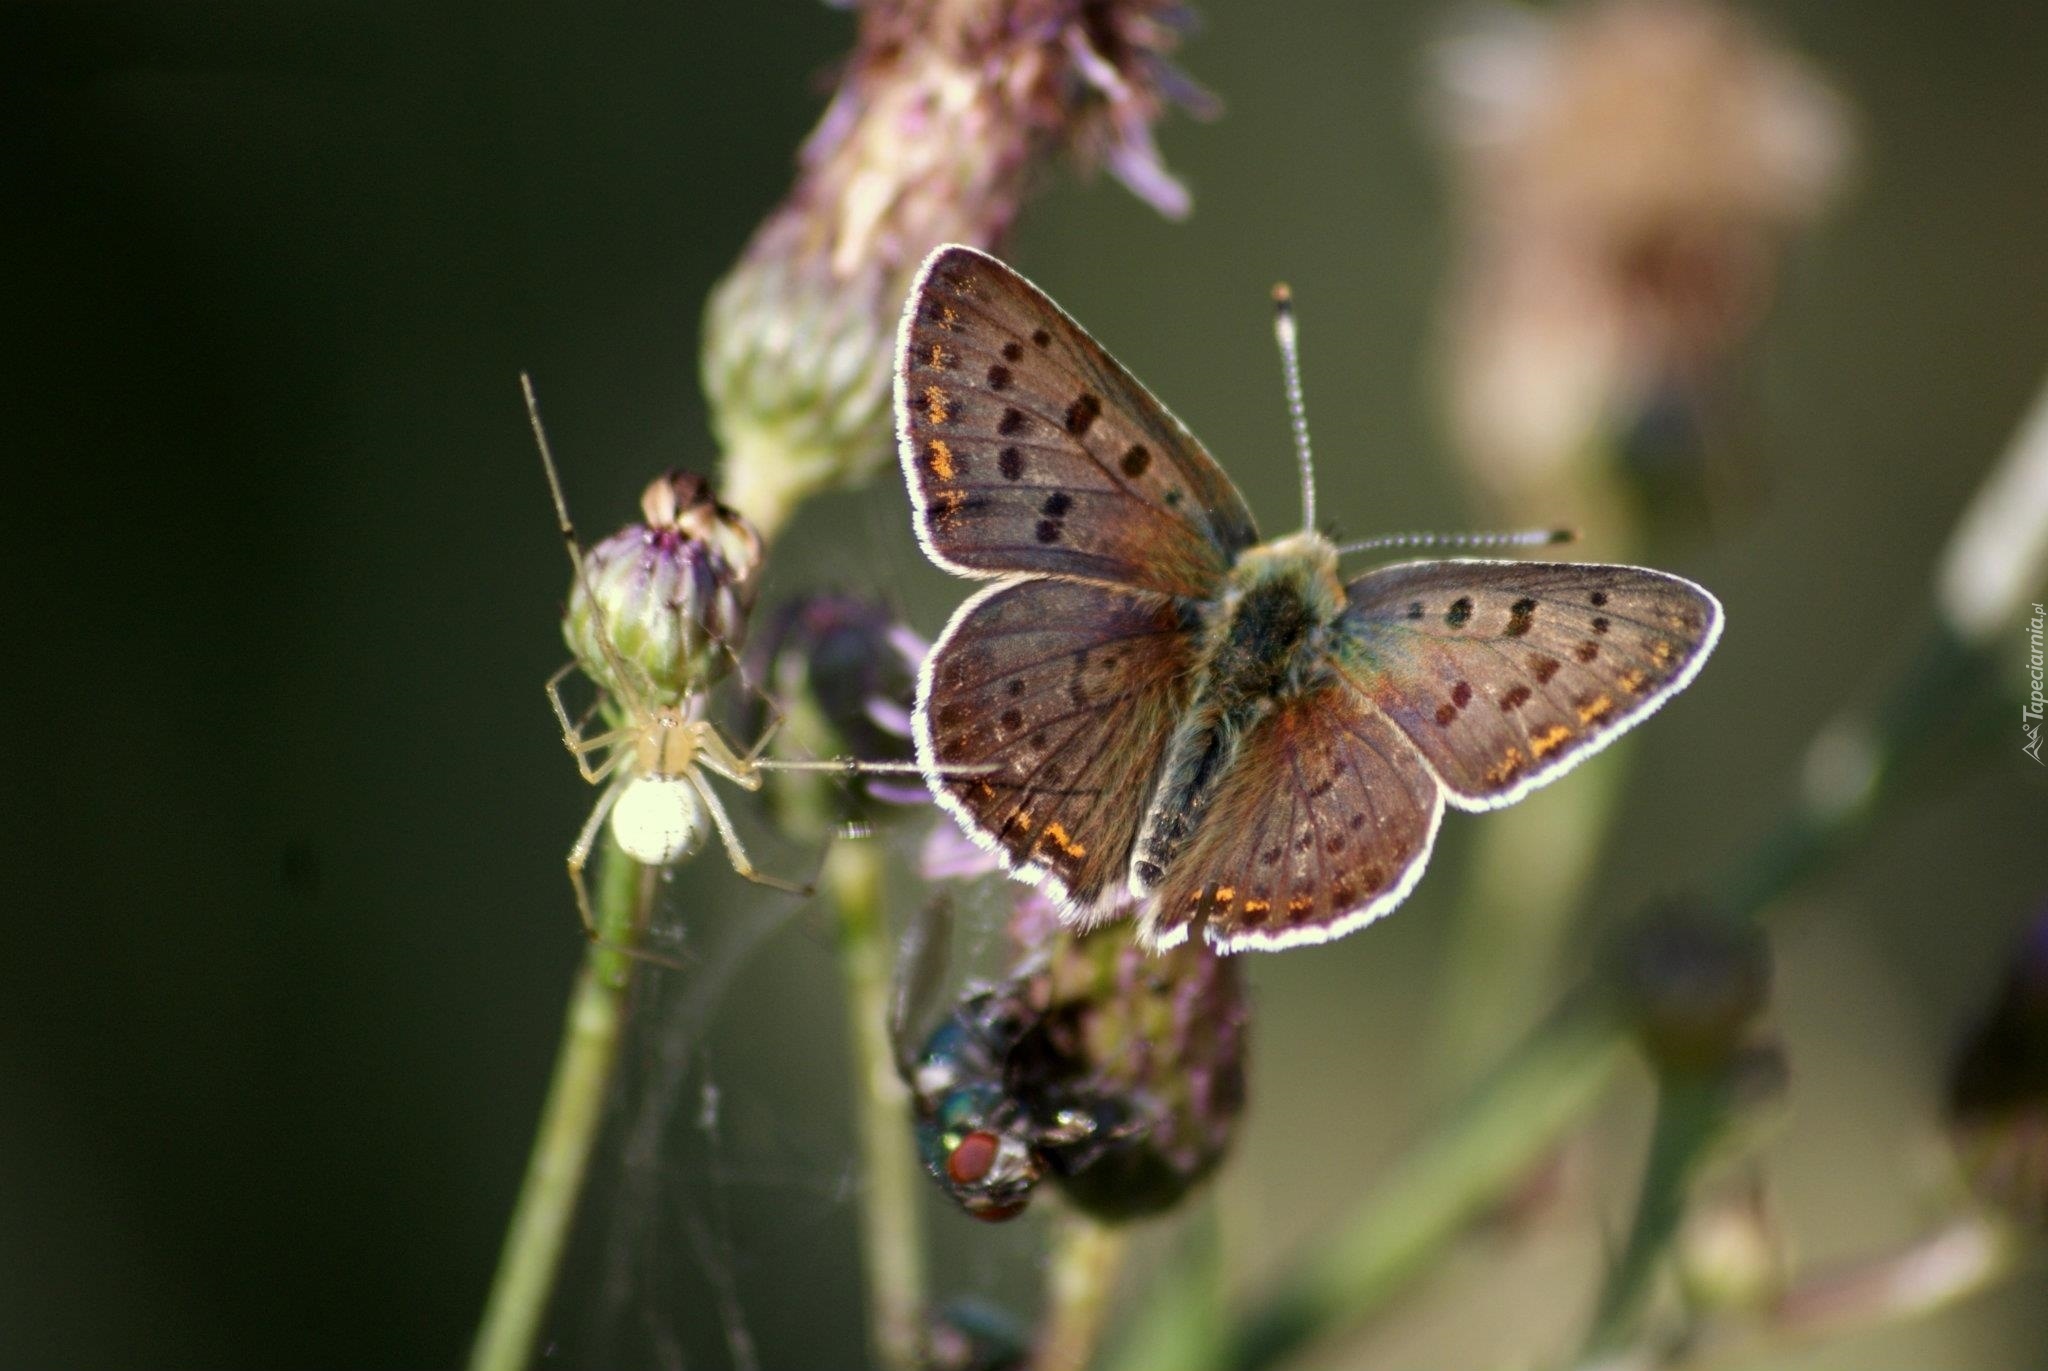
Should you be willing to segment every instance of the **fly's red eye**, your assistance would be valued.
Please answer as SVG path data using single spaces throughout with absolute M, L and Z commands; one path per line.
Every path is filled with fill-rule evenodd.
M 952 1150 L 947 1159 L 947 1172 L 954 1183 L 964 1185 L 974 1184 L 985 1178 L 993 1167 L 1000 1149 L 1000 1140 L 987 1130 L 968 1133 Z

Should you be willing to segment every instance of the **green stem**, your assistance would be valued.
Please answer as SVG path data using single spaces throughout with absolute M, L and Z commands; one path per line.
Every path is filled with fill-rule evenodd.
M 522 1371 L 534 1360 L 541 1328 L 557 1278 L 613 1073 L 635 962 L 627 952 L 644 925 L 653 892 L 652 874 L 607 843 L 600 857 L 595 913 L 602 940 L 589 946 L 572 993 L 554 1071 L 535 1140 L 469 1362 L 471 1371 Z
M 899 1078 L 889 1034 L 892 953 L 882 909 L 883 875 L 881 855 L 872 844 L 841 842 L 828 855 L 823 880 L 838 910 L 842 969 L 847 995 L 860 1167 L 861 1240 L 868 1287 L 870 1334 L 877 1363 L 887 1371 L 916 1371 L 922 1362 L 927 1276 L 919 1207 L 919 1163 L 914 1151 L 908 1091 Z
M 1056 1220 L 1056 1231 L 1048 1264 L 1046 1305 L 1031 1366 L 1032 1371 L 1084 1371 L 1092 1359 L 1113 1302 L 1117 1278 L 1128 1249 L 1128 1237 L 1123 1228 L 1105 1224 L 1077 1212 L 1063 1211 Z
M 1633 1342 L 1651 1295 L 1662 1257 L 1679 1228 L 1692 1182 L 1729 1122 L 1731 1093 L 1728 1082 L 1720 1076 L 1666 1073 L 1659 1080 L 1656 1120 L 1633 1221 L 1624 1251 L 1604 1284 L 1582 1357 L 1589 1362 L 1622 1350 Z
M 1582 997 L 1569 1002 L 1534 1032 L 1507 1066 L 1489 1076 L 1421 1144 L 1409 1150 L 1371 1189 L 1370 1198 L 1339 1225 L 1337 1237 L 1275 1281 L 1270 1294 L 1208 1346 L 1203 1362 L 1181 1364 L 1244 1371 L 1278 1364 L 1312 1340 L 1365 1319 L 1385 1304 L 1475 1217 L 1488 1209 L 1545 1154 L 1599 1093 L 1624 1057 L 1625 1038 L 1614 1009 L 1604 998 Z M 1156 1366 L 1138 1347 L 1131 1368 Z

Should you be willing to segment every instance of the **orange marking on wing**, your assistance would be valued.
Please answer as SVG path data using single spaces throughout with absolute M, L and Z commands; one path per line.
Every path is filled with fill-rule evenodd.
M 1632 694 L 1640 693 L 1648 679 L 1647 673 L 1639 668 L 1631 667 L 1621 673 L 1617 679 L 1620 686 Z
M 1234 886 L 1217 886 L 1214 892 L 1214 899 L 1218 904 L 1227 905 L 1234 902 L 1237 893 Z
M 1654 662 L 1661 667 L 1669 664 L 1674 655 L 1674 647 L 1670 642 L 1663 640 L 1658 640 L 1652 644 L 1651 653 Z
M 934 425 L 943 424 L 947 419 L 950 413 L 948 398 L 940 387 L 933 385 L 925 388 L 924 395 L 928 422 Z
M 1578 707 L 1578 714 L 1582 724 L 1590 724 L 1604 717 L 1613 710 L 1613 699 L 1604 693 Z
M 930 442 L 928 452 L 931 470 L 939 480 L 949 482 L 954 479 L 955 467 L 949 445 L 944 440 L 935 439 Z
M 1484 779 L 1489 786 L 1503 786 L 1522 769 L 1525 760 L 1520 748 L 1509 747 L 1499 764 L 1485 772 Z
M 1078 859 L 1086 856 L 1086 846 L 1074 841 L 1059 821 L 1053 821 L 1046 826 L 1041 838 L 1041 842 L 1049 842 L 1057 847 L 1063 854 L 1072 859 Z
M 1540 759 L 1555 749 L 1571 736 L 1572 731 L 1567 725 L 1557 723 L 1530 739 L 1530 751 L 1533 758 Z

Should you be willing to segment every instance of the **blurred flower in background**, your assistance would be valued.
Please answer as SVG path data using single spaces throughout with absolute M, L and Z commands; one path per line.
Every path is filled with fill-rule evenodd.
M 1629 486 L 1654 509 L 1694 507 L 1725 485 L 1723 399 L 1744 344 L 1771 301 L 1779 259 L 1793 234 L 1813 221 L 1839 186 L 1849 147 L 1847 108 L 1832 87 L 1743 16 L 1706 0 L 1594 0 L 1545 15 L 1500 6 L 1436 49 L 1438 122 L 1454 159 L 1462 242 L 1446 320 L 1451 422 L 1472 481 L 1494 508 L 1518 520 L 1558 520 L 1598 534 L 1629 523 Z M 1617 462 L 1628 478 L 1622 489 L 1601 489 L 1603 469 Z
M 914 759 L 910 719 L 918 671 L 928 646 L 882 603 L 847 594 L 821 593 L 783 603 L 748 653 L 747 679 L 760 683 L 767 696 L 750 698 L 742 736 L 756 738 L 771 722 L 768 701 L 784 713 L 770 749 L 779 755 L 811 759 L 844 757 L 866 762 L 908 763 Z M 894 808 L 924 805 L 930 794 L 917 775 L 792 773 L 783 778 L 772 796 L 779 818 L 791 832 L 812 838 L 851 823 L 871 824 Z
M 1188 192 L 1163 168 L 1151 127 L 1170 103 L 1205 112 L 1209 99 L 1165 60 L 1188 25 L 1185 10 L 1161 0 L 870 0 L 861 6 L 859 39 L 833 101 L 800 153 L 799 179 L 710 298 L 701 373 L 725 459 L 724 482 L 731 499 L 771 535 L 809 494 L 865 480 L 891 456 L 890 372 L 897 321 L 913 272 L 930 249 L 945 241 L 992 247 L 1002 239 L 1051 156 L 1068 151 L 1085 167 L 1099 164 L 1163 213 L 1176 218 L 1188 210 Z

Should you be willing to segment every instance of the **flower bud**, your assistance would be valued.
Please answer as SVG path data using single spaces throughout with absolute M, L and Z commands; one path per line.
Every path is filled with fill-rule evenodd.
M 581 574 L 573 582 L 563 624 L 564 639 L 584 672 L 607 692 L 667 705 L 704 689 L 726 673 L 744 640 L 763 554 L 762 542 L 746 519 L 717 502 L 703 477 L 675 470 L 651 482 L 642 496 L 643 523 L 629 525 L 583 554 Z
M 1748 923 L 1680 907 L 1661 914 L 1622 936 L 1617 967 L 1620 986 L 1646 1052 L 1659 1068 L 1701 1072 L 1734 1069 L 1749 1047 L 1754 1023 L 1767 1003 L 1770 975 L 1769 951 L 1761 933 Z
M 1696 1203 L 1686 1217 L 1674 1245 L 1674 1266 L 1689 1305 L 1699 1311 L 1747 1311 L 1762 1308 L 1784 1288 L 1787 1255 L 1781 1231 L 1760 1184 L 1754 1184 Z
M 1952 1130 L 1966 1174 L 1979 1196 L 2037 1228 L 2048 1227 L 2048 911 L 2035 918 L 2008 970 L 1997 999 L 1986 1018 L 1965 1039 L 1949 1078 L 1949 1112 Z
M 799 179 L 787 200 L 769 216 L 708 302 L 701 374 L 724 455 L 727 496 L 772 536 L 800 501 L 819 490 L 861 483 L 891 459 L 890 383 L 897 321 L 914 270 L 932 248 L 947 241 L 991 247 L 1006 233 L 1046 160 L 1063 148 L 1104 163 L 1132 189 L 1172 216 L 1186 211 L 1186 193 L 1160 166 L 1150 127 L 1167 102 L 1199 97 L 1165 62 L 1179 9 L 1160 0 L 865 0 L 857 45 L 834 99 L 800 153 Z

